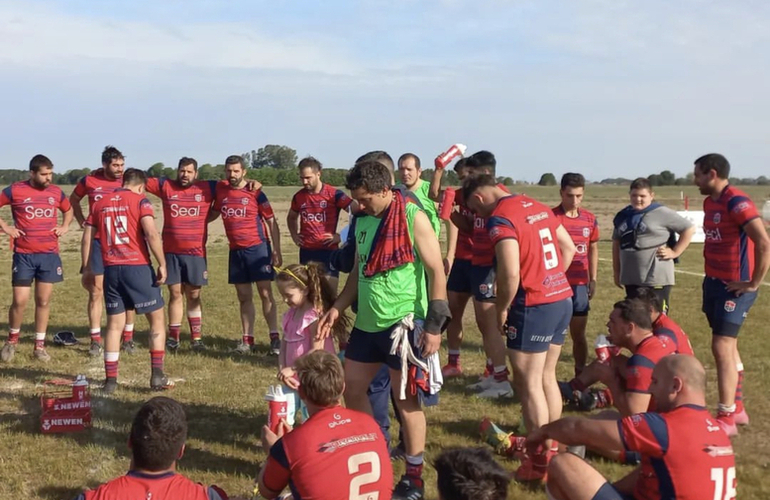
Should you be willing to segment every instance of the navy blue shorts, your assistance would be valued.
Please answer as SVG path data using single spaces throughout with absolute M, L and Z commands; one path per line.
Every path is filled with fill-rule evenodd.
M 101 244 L 99 239 L 93 239 L 93 243 L 89 259 L 92 272 L 96 275 L 103 275 L 105 272 L 105 268 L 103 263 L 102 252 Z
M 12 286 L 17 286 L 26 287 L 31 286 L 33 280 L 45 283 L 57 283 L 63 281 L 63 276 L 62 263 L 59 254 L 53 253 L 38 253 L 32 254 L 14 253 L 12 261 Z
M 548 351 L 550 344 L 559 345 L 564 343 L 567 331 L 572 315 L 572 301 L 570 297 L 553 303 L 530 306 L 524 306 L 525 294 L 517 294 L 509 311 L 506 326 L 507 348 L 525 352 L 538 353 Z
M 447 290 L 452 292 L 469 294 L 473 293 L 471 269 L 472 271 L 471 261 L 468 259 L 455 259 L 449 274 L 447 282 Z
M 390 334 L 397 324 L 394 325 L 385 330 L 377 332 L 366 332 L 357 328 L 353 328 L 350 335 L 345 353 L 345 358 L 362 363 L 384 363 L 390 368 L 396 370 L 401 370 L 401 357 L 389 354 L 391 346 Z M 413 331 L 410 331 L 409 336 L 412 347 L 416 352 L 413 335 Z
M 619 492 L 614 487 L 611 483 L 607 482 L 602 486 L 592 498 L 592 500 L 634 500 L 634 495 L 626 495 Z
M 180 254 L 166 253 L 167 275 L 166 285 L 187 284 L 194 286 L 203 286 L 208 284 L 207 262 L 205 257 Z
M 732 292 L 727 291 L 725 283 L 718 279 L 706 277 L 703 282 L 703 303 L 702 310 L 706 316 L 713 335 L 732 337 L 737 337 L 740 329 L 750 309 L 757 297 L 757 292 L 750 292 L 737 296 Z
M 300 264 L 306 264 L 310 262 L 322 263 L 328 275 L 332 277 L 338 277 L 340 272 L 331 265 L 331 260 L 334 249 L 306 249 L 300 248 L 299 255 Z
M 239 284 L 254 283 L 260 281 L 272 281 L 274 278 L 274 270 L 272 264 L 272 250 L 269 244 L 264 243 L 243 249 L 231 249 L 229 255 L 229 273 L 228 284 Z
M 137 314 L 148 314 L 164 307 L 164 303 L 160 288 L 156 283 L 156 277 L 155 272 L 151 265 L 117 265 L 106 267 L 104 275 L 104 296 L 107 315 L 114 315 L 122 313 L 128 310 L 135 310 Z
M 475 300 L 481 302 L 495 301 L 494 287 L 496 274 L 494 266 L 480 266 L 472 265 L 470 273 L 471 279 L 471 289 Z
M 587 316 L 590 310 L 590 303 L 588 293 L 588 285 L 584 284 L 576 285 L 571 286 L 573 292 L 572 303 L 573 309 L 572 316 Z

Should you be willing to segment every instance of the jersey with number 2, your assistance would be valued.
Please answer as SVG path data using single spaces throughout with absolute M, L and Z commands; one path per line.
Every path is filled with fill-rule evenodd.
M 572 291 L 565 273 L 563 258 L 556 237 L 556 232 L 560 224 L 549 207 L 524 195 L 512 195 L 500 199 L 487 222 L 487 227 L 491 241 L 496 246 L 501 240 L 514 239 L 518 241 L 519 247 L 520 275 L 520 293 L 525 293 L 525 306 L 532 306 L 552 303 L 571 297 Z

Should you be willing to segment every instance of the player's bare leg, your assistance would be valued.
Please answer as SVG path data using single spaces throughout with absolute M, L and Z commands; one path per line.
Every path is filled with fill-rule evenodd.
M 552 422 L 561 418 L 563 404 L 558 384 L 556 372 L 557 367 L 562 348 L 560 345 L 551 344 L 547 352 L 546 357 L 543 375 L 543 387 L 547 403 L 548 411 L 548 423 Z
M 187 284 L 183 284 L 183 290 L 187 303 L 187 314 L 191 337 L 191 345 L 192 349 L 197 351 L 204 350 L 205 346 L 201 340 L 202 334 L 202 312 L 201 295 L 202 287 Z
M 168 285 L 169 294 L 168 311 L 168 338 L 166 343 L 169 351 L 174 352 L 179 348 L 181 328 L 183 318 L 184 306 L 183 284 L 180 283 Z
M 240 312 L 242 327 L 242 339 L 235 351 L 242 354 L 250 352 L 254 343 L 253 331 L 255 318 L 255 307 L 253 301 L 253 288 L 251 283 L 245 283 L 241 284 L 234 284 L 239 302 Z
M 352 409 L 366 413 L 371 416 L 373 415 L 371 404 L 367 392 L 369 386 L 382 365 L 378 363 L 363 363 L 345 358 L 344 363 L 345 382 L 344 399 L 346 407 Z
M 509 349 L 510 358 L 514 371 L 514 377 L 521 401 L 524 424 L 528 432 L 548 424 L 550 416 L 548 401 L 544 387 L 544 373 L 549 351 L 538 353 L 530 353 Z M 520 481 L 540 480 L 544 477 L 548 463 L 548 455 L 551 442 L 545 442 L 544 448 L 526 456 L 516 473 L 516 479 Z
M 599 472 L 579 457 L 569 453 L 565 453 L 552 458 L 548 470 L 548 483 L 546 487 L 546 493 L 549 499 L 558 500 L 591 500 L 607 481 Z
M 497 326 L 494 302 L 486 302 L 474 301 L 474 307 L 477 323 L 482 334 L 484 349 L 488 359 L 492 360 L 493 372 L 489 377 L 478 384 L 482 390 L 478 395 L 482 397 L 494 398 L 501 397 L 510 397 L 514 394 L 509 379 L 509 373 L 506 360 L 506 346 L 500 331 Z
M 164 321 L 164 311 L 162 307 L 145 315 L 150 326 L 149 345 L 151 361 L 151 376 L 150 385 L 152 390 L 162 390 L 171 388 L 175 385 L 168 380 L 163 371 L 164 365 L 165 346 L 166 336 Z
M 112 394 L 117 388 L 117 382 L 121 340 L 122 332 L 126 322 L 126 313 L 122 312 L 117 314 L 107 315 L 107 327 L 104 342 L 104 361 L 106 378 L 102 391 L 106 394 Z
M 15 286 L 11 288 L 13 289 L 12 303 L 9 309 L 8 317 L 9 331 L 9 336 L 7 341 L 0 352 L 0 359 L 4 362 L 9 362 L 14 358 L 17 345 L 19 341 L 20 331 L 23 320 L 24 312 L 29 301 L 31 293 L 31 287 L 27 286 Z
M 729 435 L 738 434 L 734 422 L 736 386 L 738 382 L 738 371 L 735 360 L 739 358 L 737 352 L 737 339 L 732 337 L 717 335 L 712 335 L 712 351 L 716 361 L 718 388 L 718 412 L 717 419 Z
M 464 312 L 471 297 L 469 293 L 464 293 L 448 291 L 448 301 L 452 318 L 447 328 L 447 346 L 449 353 L 449 357 L 448 364 L 442 368 L 442 374 L 445 378 L 458 376 L 462 374 L 460 359 L 460 351 L 463 338 L 463 324 L 462 324 Z
M 579 375 L 586 366 L 588 351 L 588 347 L 586 337 L 586 331 L 588 316 L 573 316 L 570 322 L 569 330 L 572 341 L 572 352 L 575 365 L 575 376 Z
M 36 280 L 35 285 L 35 346 L 33 354 L 37 359 L 46 362 L 50 361 L 50 355 L 46 352 L 44 344 L 50 313 L 50 302 L 53 291 L 53 283 L 37 282 Z
M 278 330 L 276 305 L 274 300 L 271 281 L 257 281 L 257 288 L 262 306 L 262 312 L 269 329 L 270 349 L 270 354 L 275 355 L 280 354 L 280 335 Z

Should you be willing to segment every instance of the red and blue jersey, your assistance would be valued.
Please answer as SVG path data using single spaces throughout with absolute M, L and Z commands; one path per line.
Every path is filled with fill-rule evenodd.
M 200 500 L 228 500 L 227 494 L 216 486 L 205 486 L 194 482 L 180 474 L 169 472 L 161 474 L 149 474 L 130 471 L 126 475 L 116 478 L 93 489 L 86 491 L 73 500 L 137 500 L 156 499 L 160 500 L 169 499 Z
M 473 231 L 464 231 L 458 227 L 457 243 L 456 245 L 455 258 L 463 260 L 472 260 L 474 255 L 474 248 Z M 462 190 L 447 188 L 443 194 L 441 204 L 450 203 L 457 206 L 461 215 L 466 218 L 475 220 L 474 214 L 466 205 L 462 196 Z M 438 213 L 441 220 L 450 220 L 449 217 L 440 217 L 443 211 L 440 205 Z M 451 210 L 445 213 L 451 214 Z
M 570 235 L 576 247 L 576 252 L 571 264 L 566 273 L 570 285 L 583 285 L 588 283 L 590 278 L 589 273 L 589 264 L 588 253 L 591 243 L 599 241 L 599 229 L 597 219 L 590 211 L 583 209 L 578 209 L 578 217 L 571 217 L 567 216 L 562 205 L 552 208 L 554 214 L 562 225 Z
M 650 394 L 650 386 L 652 382 L 652 375 L 654 368 L 659 360 L 670 354 L 675 354 L 677 351 L 675 342 L 664 336 L 651 335 L 640 342 L 636 349 L 635 353 L 628 359 L 625 369 L 624 377 L 626 392 L 633 392 L 646 394 Z M 655 405 L 651 400 L 651 406 Z
M 300 220 L 299 234 L 302 236 L 303 248 L 308 249 L 331 249 L 338 248 L 336 244 L 331 244 L 325 239 L 325 235 L 336 233 L 340 211 L 347 208 L 353 200 L 342 191 L 327 184 L 322 184 L 321 191 L 317 194 L 304 189 L 297 192 L 293 197 L 291 203 L 291 210 L 299 214 Z
M 95 228 L 97 232 L 101 234 L 101 248 L 104 266 L 127 265 L 146 265 L 150 264 L 149 252 L 140 220 L 144 217 L 154 217 L 154 211 L 151 203 L 145 196 L 126 189 L 120 189 L 101 198 L 93 207 L 86 221 L 87 224 Z
M 336 500 L 344 498 L 377 498 L 387 500 L 391 499 L 392 479 L 392 467 L 386 444 L 376 421 L 370 415 L 337 406 L 324 409 L 313 415 L 301 426 L 280 438 L 270 450 L 263 476 L 264 485 L 272 491 L 281 491 L 288 485 L 295 500 Z
M 104 173 L 104 169 L 101 168 L 81 178 L 74 189 L 74 193 L 81 198 L 88 196 L 89 211 L 93 209 L 94 204 L 101 199 L 105 195 L 111 193 L 117 189 L 122 188 L 122 178 L 108 179 Z
M 473 244 L 472 265 L 477 266 L 492 266 L 494 263 L 495 255 L 494 244 L 490 238 L 487 218 L 479 216 L 470 211 L 473 217 L 473 229 L 472 236 Z M 506 186 L 498 183 L 497 187 L 509 192 Z
M 682 405 L 669 412 L 663 413 L 647 412 L 626 417 L 618 421 L 619 432 L 626 450 L 640 453 L 642 457 L 641 468 L 632 496 L 637 500 L 732 500 L 736 498 L 735 458 L 730 440 L 705 408 L 694 405 Z
M 214 208 L 220 212 L 229 242 L 230 249 L 243 249 L 269 242 L 266 232 L 264 221 L 271 219 L 275 216 L 267 196 L 260 190 L 250 191 L 245 188 L 232 188 L 226 180 L 217 184 Z
M 753 243 L 744 230 L 746 224 L 759 216 L 756 207 L 746 193 L 728 184 L 716 201 L 709 197 L 704 200 L 704 214 L 703 229 L 705 234 L 704 255 L 706 276 L 727 282 L 734 281 L 750 281 L 754 265 L 754 254 Z
M 487 226 L 493 249 L 501 241 L 509 238 L 519 241 L 520 281 L 519 293 L 525 293 L 524 303 L 527 307 L 557 302 L 572 296 L 572 291 L 565 274 L 562 253 L 557 241 L 556 232 L 560 224 L 549 207 L 524 195 L 515 195 L 501 198 L 487 221 Z
M 148 178 L 146 184 L 146 190 L 162 199 L 163 207 L 164 221 L 162 234 L 164 251 L 168 253 L 204 257 L 206 253 L 207 229 L 207 220 L 215 195 L 217 181 L 197 181 L 188 187 L 183 187 L 176 181 L 163 178 Z
M 653 324 L 653 334 L 657 336 L 663 336 L 668 338 L 670 342 L 674 342 L 677 354 L 695 355 L 688 337 L 681 327 L 665 313 L 661 313 Z
M 13 240 L 13 252 L 27 254 L 50 253 L 59 253 L 59 248 L 58 238 L 52 230 L 58 226 L 59 212 L 65 212 L 71 210 L 71 203 L 58 186 L 50 185 L 42 190 L 31 185 L 30 181 L 21 181 L 8 186 L 0 192 L 0 207 L 10 204 L 15 227 L 25 234 Z

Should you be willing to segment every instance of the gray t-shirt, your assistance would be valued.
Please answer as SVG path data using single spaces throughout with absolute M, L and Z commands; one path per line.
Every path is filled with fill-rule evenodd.
M 667 207 L 661 206 L 652 210 L 645 215 L 638 227 L 636 245 L 640 250 L 632 249 L 620 249 L 620 284 L 626 285 L 666 286 L 675 284 L 674 260 L 659 260 L 656 256 L 657 249 L 667 243 L 671 232 L 680 233 L 693 226 L 691 222 Z M 628 229 L 623 225 L 624 220 L 620 220 L 613 230 L 613 240 L 619 240 L 622 233 Z

